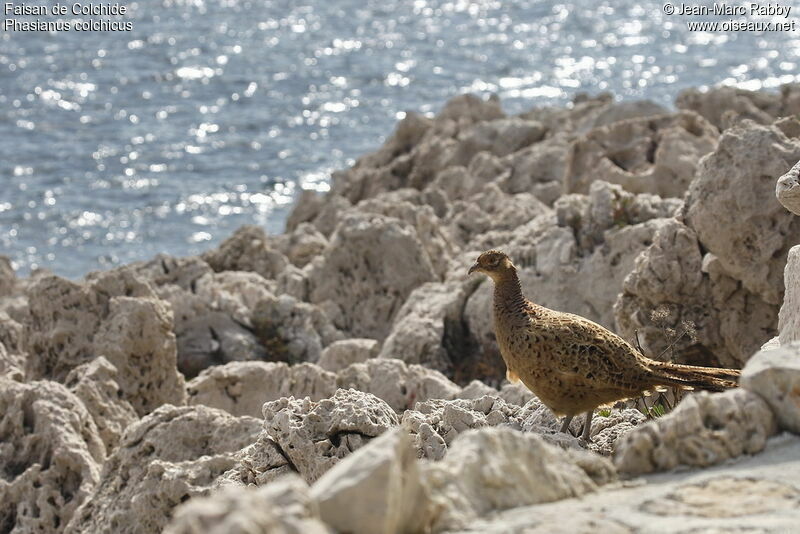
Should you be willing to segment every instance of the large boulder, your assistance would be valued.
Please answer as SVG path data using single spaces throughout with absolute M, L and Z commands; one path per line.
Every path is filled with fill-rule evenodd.
M 423 483 L 415 454 L 407 433 L 402 429 L 394 429 L 385 433 L 340 462 L 316 481 L 311 490 L 311 495 L 318 504 L 321 519 L 337 531 L 355 534 L 387 534 L 425 531 L 430 520 L 429 499 L 426 487 Z M 354 515 L 353 510 L 360 511 Z
M 396 219 L 372 214 L 348 213 L 339 224 L 320 262 L 315 262 L 310 278 L 310 301 L 320 306 L 338 328 L 353 336 L 383 340 L 388 333 L 392 320 L 406 298 L 414 288 L 436 278 L 432 264 L 413 227 Z
M 27 291 L 30 304 L 30 322 L 27 326 L 26 349 L 34 357 L 28 358 L 28 373 L 33 378 L 48 378 L 63 382 L 71 369 L 102 355 L 117 368 L 123 396 L 141 416 L 166 403 L 182 404 L 185 398 L 184 379 L 177 369 L 177 354 L 172 312 L 169 305 L 156 296 L 150 284 L 126 267 L 112 271 L 93 274 L 82 284 L 51 275 L 41 277 L 29 286 Z
M 337 372 L 345 368 L 354 363 L 362 363 L 372 358 L 377 357 L 380 349 L 380 345 L 376 340 L 365 338 L 351 338 L 333 342 L 323 350 L 317 363 L 319 366 L 328 371 Z
M 743 389 L 736 389 L 718 394 L 699 392 L 687 397 L 670 413 L 635 429 L 625 435 L 617 445 L 614 461 L 619 472 L 631 475 L 670 470 L 679 466 L 704 467 L 715 465 L 743 454 L 756 454 L 766 446 L 767 439 L 777 431 L 776 420 L 767 403 L 757 395 Z
M 251 417 L 235 417 L 221 411 L 201 406 L 179 407 L 166 405 L 158 409 L 128 429 L 118 447 L 104 464 L 101 479 L 94 492 L 83 504 L 66 527 L 65 532 L 71 534 L 86 532 L 149 533 L 162 531 L 170 518 L 174 507 L 192 497 L 207 494 L 216 478 L 235 465 L 235 452 L 257 439 L 261 424 L 259 420 Z
M 23 384 L 0 377 L 0 497 L 0 527 L 4 533 L 21 534 L 31 532 L 61 532 L 78 508 L 89 496 L 100 479 L 100 470 L 105 458 L 105 448 L 91 414 L 86 409 L 80 399 L 62 385 L 51 381 L 40 381 Z
M 800 435 L 800 342 L 791 342 L 776 349 L 758 352 L 748 362 L 742 372 L 741 385 L 747 390 L 751 391 L 764 399 L 775 415 L 780 428 Z
M 490 428 L 465 432 L 456 439 L 446 457 L 442 461 L 424 464 L 423 476 L 429 488 L 433 509 L 437 511 L 433 524 L 433 532 L 462 529 L 478 518 L 494 512 L 516 507 L 549 502 L 583 495 L 596 490 L 599 484 L 616 479 L 615 471 L 608 460 L 582 451 L 566 451 L 548 444 L 538 435 L 526 434 L 507 428 Z
M 779 305 L 782 299 L 783 271 L 789 248 L 800 241 L 800 219 L 785 210 L 775 198 L 775 179 L 789 170 L 800 158 L 800 139 L 789 139 L 777 128 L 747 121 L 724 132 L 715 151 L 701 161 L 685 200 L 685 220 L 687 225 L 694 229 L 702 246 L 716 256 L 725 272 L 733 278 L 740 281 L 746 289 L 758 295 L 768 304 Z

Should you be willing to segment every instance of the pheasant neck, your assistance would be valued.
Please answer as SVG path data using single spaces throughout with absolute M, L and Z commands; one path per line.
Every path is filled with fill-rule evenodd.
M 524 297 L 522 293 L 520 282 L 515 269 L 513 268 L 507 272 L 502 274 L 495 280 L 494 297 L 495 305 L 508 309 L 518 310 L 524 308 Z

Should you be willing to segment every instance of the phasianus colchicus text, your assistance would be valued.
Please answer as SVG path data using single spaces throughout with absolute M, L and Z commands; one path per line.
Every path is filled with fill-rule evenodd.
M 566 432 L 573 416 L 586 412 L 586 420 L 582 434 L 583 439 L 589 440 L 593 410 L 599 406 L 623 399 L 636 397 L 660 387 L 672 387 L 718 391 L 737 386 L 740 370 L 684 365 L 648 359 L 622 338 L 598 324 L 578 315 L 556 311 L 534 303 L 524 297 L 515 266 L 504 252 L 492 250 L 482 253 L 469 271 L 484 273 L 494 281 L 493 317 L 496 339 L 507 368 L 507 376 L 510 381 L 521 381 L 550 409 L 558 416 L 565 416 L 561 431 Z

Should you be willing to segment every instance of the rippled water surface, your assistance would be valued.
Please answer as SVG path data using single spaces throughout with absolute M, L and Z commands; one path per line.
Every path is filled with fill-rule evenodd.
M 688 33 L 684 17 L 663 15 L 661 1 L 623 7 L 624 2 L 507 0 L 482 2 L 353 0 L 275 1 L 143 1 L 126 3 L 134 29 L 128 33 L 0 33 L 0 254 L 9 255 L 21 273 L 43 266 L 70 277 L 163 252 L 181 256 L 209 248 L 244 223 L 258 223 L 278 233 L 298 188 L 327 189 L 328 173 L 379 145 L 405 109 L 434 112 L 449 98 L 464 91 L 499 94 L 508 113 L 538 105 L 566 103 L 578 91 L 611 91 L 623 99 L 647 97 L 669 106 L 680 88 L 725 83 L 757 90 L 797 80 L 800 38 L 797 33 Z

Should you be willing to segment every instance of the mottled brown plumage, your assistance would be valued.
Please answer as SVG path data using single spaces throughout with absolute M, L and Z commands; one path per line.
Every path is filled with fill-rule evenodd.
M 525 298 L 514 266 L 506 254 L 498 251 L 489 251 L 482 254 L 468 272 L 482 272 L 494 280 L 493 320 L 496 338 L 511 381 L 520 380 L 555 414 L 567 416 L 561 431 L 565 430 L 573 416 L 586 411 L 587 418 L 582 437 L 589 440 L 591 416 L 596 407 L 623 399 L 640 396 L 643 392 L 662 387 L 698 388 L 717 391 L 736 386 L 740 371 L 683 365 L 649 359 L 620 337 L 603 327 L 581 316 L 552 310 L 536 304 Z

